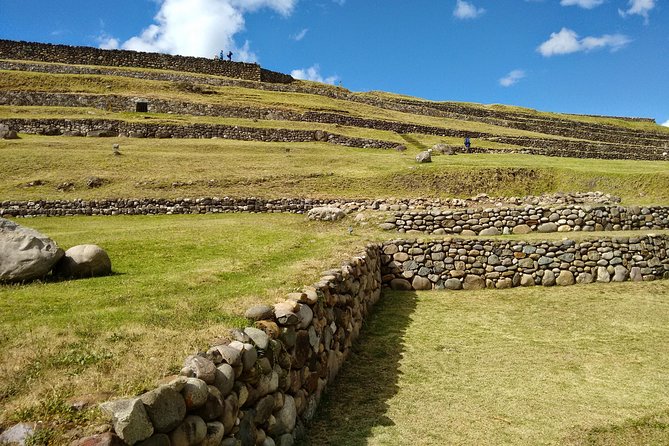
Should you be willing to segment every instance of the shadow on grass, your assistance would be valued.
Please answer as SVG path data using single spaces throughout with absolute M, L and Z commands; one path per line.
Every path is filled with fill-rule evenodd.
M 368 444 L 368 438 L 376 426 L 390 426 L 395 423 L 385 415 L 388 408 L 387 401 L 397 393 L 400 373 L 399 367 L 404 349 L 404 336 L 416 306 L 416 293 L 387 292 L 376 306 L 344 366 L 333 384 L 323 398 L 313 421 L 307 428 L 306 437 L 299 445 L 304 446 L 330 445 L 345 446 L 359 446 Z
M 564 443 L 570 446 L 634 446 L 657 445 L 669 445 L 669 411 L 664 411 L 637 419 L 629 420 L 621 424 L 596 427 L 584 432 L 576 432 L 569 438 Z

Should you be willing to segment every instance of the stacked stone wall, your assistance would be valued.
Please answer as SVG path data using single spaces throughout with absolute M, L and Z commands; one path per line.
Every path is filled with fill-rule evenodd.
M 449 239 L 445 240 L 425 241 L 409 239 L 386 242 L 383 247 L 383 284 L 398 290 L 426 290 L 435 289 L 470 290 L 488 288 L 507 288 L 519 286 L 562 286 L 598 282 L 647 281 L 659 279 L 669 279 L 669 236 L 663 235 L 650 236 L 605 238 L 579 242 L 570 240 L 531 242 L 526 241 Z
M 359 334 L 366 316 L 381 296 L 381 266 L 379 245 L 369 245 L 364 252 L 348 261 L 340 268 L 325 272 L 319 283 L 287 296 L 287 300 L 272 306 L 259 306 L 248 309 L 246 316 L 255 323 L 243 330 L 233 330 L 231 340 L 212 346 L 208 351 L 187 358 L 179 377 L 166 380 L 166 384 L 136 398 L 105 403 L 101 406 L 112 416 L 115 433 L 126 443 L 132 445 L 146 440 L 153 444 L 263 445 L 288 446 L 305 433 L 305 424 L 311 420 L 324 390 L 333 380 L 351 351 L 351 346 Z
M 259 65 L 239 62 L 234 62 L 196 57 L 179 56 L 157 53 L 121 50 L 106 50 L 90 47 L 59 45 L 31 42 L 4 40 L 0 39 L 0 59 L 24 60 L 70 64 L 118 67 L 128 67 L 169 70 L 209 74 L 255 81 L 288 83 L 294 80 L 291 76 L 262 69 Z
M 249 141 L 276 142 L 308 142 L 319 141 L 351 147 L 387 149 L 395 147 L 396 143 L 372 139 L 348 137 L 341 135 L 316 131 L 234 126 L 230 125 L 198 124 L 181 125 L 170 124 L 135 123 L 116 120 L 96 119 L 2 119 L 0 124 L 5 124 L 11 129 L 21 133 L 55 136 L 59 135 L 78 136 L 114 137 L 121 136 L 140 138 L 160 138 L 205 139 L 216 138 Z
M 383 230 L 396 230 L 403 233 L 414 231 L 437 235 L 452 234 L 479 235 L 523 234 L 531 232 L 555 232 L 588 231 L 652 230 L 669 229 L 669 207 L 659 206 L 642 207 L 571 205 L 561 207 L 537 206 L 515 207 L 500 207 L 480 209 L 453 210 L 437 208 L 397 212 L 382 225 Z
M 369 210 L 385 212 L 414 212 L 418 215 L 437 209 L 452 208 L 466 208 L 476 204 L 486 203 L 499 206 L 503 204 L 522 204 L 535 205 L 539 204 L 600 203 L 618 202 L 619 198 L 597 192 L 548 194 L 540 196 L 510 197 L 490 197 L 484 194 L 469 198 L 435 199 L 379 199 L 375 200 L 290 198 L 268 199 L 256 197 L 213 197 L 170 199 L 149 198 L 141 199 L 69 200 L 0 201 L 0 216 L 25 217 L 45 216 L 110 215 L 200 214 L 245 212 L 258 213 L 290 213 L 303 214 L 316 207 L 337 207 L 346 213 Z

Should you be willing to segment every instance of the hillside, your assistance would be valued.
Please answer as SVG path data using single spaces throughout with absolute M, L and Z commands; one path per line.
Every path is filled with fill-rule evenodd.
M 312 420 L 324 385 L 331 385 L 345 358 L 353 358 L 313 426 L 313 444 L 360 444 L 377 434 L 383 444 L 420 444 L 429 430 L 432 444 L 464 443 L 514 444 L 505 435 L 559 443 L 566 435 L 579 437 L 638 420 L 642 426 L 666 414 L 666 373 L 669 350 L 656 348 L 666 336 L 666 312 L 657 311 L 669 289 L 667 251 L 669 220 L 669 129 L 644 118 L 560 114 L 507 105 L 433 101 L 385 92 L 352 92 L 345 88 L 294 79 L 252 64 L 0 40 L 0 215 L 49 235 L 63 250 L 86 242 L 100 245 L 113 261 L 112 275 L 68 281 L 49 274 L 31 282 L 0 284 L 0 377 L 0 435 L 19 422 L 39 422 L 41 429 L 30 444 L 74 444 L 73 440 L 110 431 L 109 418 L 98 410 L 98 402 L 141 395 L 183 370 L 183 358 L 198 351 L 215 358 L 212 346 L 227 347 L 232 337 L 245 345 L 234 363 L 218 353 L 220 367 L 229 365 L 235 380 L 221 397 L 204 418 L 224 420 L 228 445 L 244 436 L 243 444 L 293 444 L 293 437 L 274 443 L 269 421 L 293 399 L 293 424 Z M 254 325 L 272 338 L 270 347 L 255 349 L 255 339 L 239 331 L 253 323 L 246 309 L 271 306 Z M 517 393 L 532 408 L 491 408 L 487 403 Z M 338 206 L 338 220 L 311 218 L 301 215 L 323 205 Z M 559 377 L 532 396 L 527 389 L 528 377 Z M 464 431 L 461 442 L 456 429 L 415 413 L 442 413 Z M 281 322 L 273 305 L 289 297 L 291 319 Z M 669 439 L 669 426 L 654 426 L 653 433 Z M 430 163 L 418 163 L 417 154 L 432 149 Z M 379 316 L 366 317 L 379 297 Z M 254 420 L 262 401 L 267 417 Z M 448 398 L 468 402 L 464 412 Z M 653 372 L 640 379 L 641 364 Z M 362 329 L 362 344 L 352 344 Z M 632 438 L 645 437 L 630 427 Z
M 375 197 L 468 196 L 484 192 L 499 195 L 521 195 L 598 189 L 644 203 L 665 203 L 669 182 L 664 163 L 617 164 L 612 159 L 664 160 L 669 131 L 648 120 L 554 114 L 506 106 L 429 101 L 378 92 L 354 93 L 342 88 L 302 81 L 280 84 L 153 69 L 78 66 L 30 61 L 0 61 L 0 121 L 21 133 L 34 133 L 16 141 L 0 141 L 0 146 L 15 149 L 2 159 L 3 171 L 15 173 L 0 180 L 3 199 L 57 199 L 123 197 L 155 197 L 243 195 L 360 198 L 372 191 Z M 464 136 L 473 138 L 473 154 L 436 158 L 432 165 L 415 166 L 412 156 L 441 142 L 460 151 Z M 112 143 L 121 144 L 123 156 L 116 161 L 109 158 Z M 85 185 L 89 177 L 103 178 L 102 186 L 93 190 Z M 36 170 L 22 161 L 26 156 L 45 166 Z M 148 113 L 135 112 L 138 100 L 147 103 Z M 115 135 L 102 139 L 81 138 L 77 135 Z M 150 143 L 150 137 L 162 138 L 159 148 Z M 400 144 L 409 149 L 403 153 L 392 150 Z M 243 168 L 251 161 L 257 166 L 250 170 Z M 549 158 L 530 156 L 538 154 L 561 157 Z M 73 155 L 61 159 L 61 152 Z M 578 162 L 563 157 L 584 159 Z M 477 181 L 462 181 L 477 176 Z M 117 137 L 134 136 L 148 139 Z

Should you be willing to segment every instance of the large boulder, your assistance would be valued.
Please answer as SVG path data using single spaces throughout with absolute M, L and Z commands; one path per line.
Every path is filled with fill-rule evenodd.
M 112 270 L 111 260 L 106 252 L 100 246 L 87 244 L 89 245 L 77 245 L 67 250 L 62 258 L 56 265 L 54 269 L 54 274 L 60 277 L 71 278 L 97 277 L 111 274 Z
M 34 280 L 44 277 L 64 255 L 63 250 L 59 248 L 53 240 L 34 230 L 24 227 L 6 219 L 0 218 L 0 282 L 18 282 Z
M 442 143 L 438 143 L 440 144 L 436 144 L 431 148 L 433 154 L 438 153 L 436 154 L 451 155 L 455 155 L 456 153 L 455 148 Z
M 424 151 L 419 153 L 416 157 L 416 161 L 419 163 L 428 163 L 432 162 L 431 156 L 431 152 L 429 149 L 428 151 Z

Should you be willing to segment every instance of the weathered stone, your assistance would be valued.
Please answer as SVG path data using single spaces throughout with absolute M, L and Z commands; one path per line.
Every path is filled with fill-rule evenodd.
M 379 228 L 383 230 L 392 230 L 396 228 L 396 226 L 394 223 L 390 223 L 387 222 L 379 224 Z
M 299 319 L 299 323 L 297 326 L 298 329 L 306 329 L 311 324 L 314 315 L 313 311 L 309 305 L 305 304 L 300 304 L 299 309 L 297 315 Z
M 210 422 L 206 424 L 206 434 L 204 440 L 197 446 L 220 446 L 221 443 L 225 434 L 224 425 L 220 422 Z
M 395 290 L 404 291 L 410 291 L 413 289 L 411 283 L 408 281 L 404 279 L 396 278 L 391 281 L 390 285 L 391 289 Z
M 609 283 L 611 278 L 610 274 L 607 269 L 607 268 L 603 266 L 599 266 L 597 269 L 597 277 L 596 281 L 602 283 Z
M 269 343 L 269 336 L 263 331 L 259 329 L 252 327 L 245 327 L 244 331 L 255 345 L 262 350 L 267 350 Z
M 223 412 L 224 402 L 221 392 L 214 386 L 208 386 L 208 395 L 206 403 L 193 412 L 192 414 L 199 416 L 205 421 L 208 422 L 220 418 Z
M 208 387 L 206 382 L 197 378 L 188 378 L 181 392 L 182 394 L 188 410 L 194 409 L 200 407 L 206 403 L 208 396 Z
M 637 267 L 632 267 L 630 271 L 630 280 L 633 281 L 642 281 L 643 277 L 641 272 L 641 268 Z
M 496 236 L 501 234 L 499 230 L 498 229 L 494 227 L 490 227 L 480 231 L 479 235 L 484 236 Z
M 444 288 L 450 290 L 461 290 L 462 288 L 462 283 L 459 279 L 453 278 L 451 278 L 444 281 Z
M 612 279 L 613 282 L 622 282 L 626 281 L 628 277 L 628 273 L 627 268 L 621 265 L 617 265 L 614 269 L 614 276 Z
M 168 433 L 181 423 L 186 415 L 186 404 L 182 395 L 171 387 L 165 386 L 160 387 L 144 394 L 140 398 L 153 425 L 156 432 L 161 433 Z
M 15 282 L 28 281 L 43 278 L 48 273 L 64 254 L 54 241 L 37 231 L 24 227 L 6 219 L 0 218 L 0 282 Z
M 471 274 L 467 274 L 464 279 L 463 284 L 463 290 L 478 290 L 486 288 L 486 284 L 485 279 L 479 276 Z
M 112 432 L 103 432 L 103 433 L 82 438 L 71 443 L 70 446 L 124 446 L 125 444 L 118 436 Z M 153 435 L 147 439 L 136 444 L 139 446 L 170 446 L 170 439 L 164 434 L 156 434 L 158 435 Z M 1 438 L 0 440 L 0 444 L 4 444 Z M 165 437 L 161 442 L 161 437 Z
M 532 231 L 531 227 L 525 224 L 515 225 L 512 231 L 513 234 L 520 235 L 528 234 L 528 233 L 532 232 Z
M 576 278 L 576 282 L 579 284 L 588 284 L 594 282 L 594 278 L 592 274 L 583 272 L 583 273 L 578 274 Z
M 208 384 L 214 384 L 216 373 L 216 365 L 210 360 L 201 356 L 195 355 L 189 355 L 184 362 L 184 368 L 192 371 L 194 376 Z
M 235 378 L 235 374 L 234 370 L 232 366 L 228 364 L 222 364 L 217 367 L 215 380 L 214 384 L 225 398 L 232 390 L 234 386 Z
M 290 395 L 285 395 L 284 404 L 282 408 L 274 414 L 276 422 L 269 430 L 270 435 L 276 438 L 278 436 L 292 432 L 295 426 L 297 415 L 294 398 Z
M 334 207 L 317 207 L 309 210 L 307 215 L 310 220 L 327 221 L 336 221 L 340 220 L 344 218 L 346 214 L 341 209 Z
M 299 307 L 297 302 L 291 301 L 283 301 L 285 302 L 278 303 L 274 305 L 274 309 L 275 315 L 277 322 L 281 325 L 295 325 L 299 324 L 300 320 L 297 314 Z
M 193 446 L 198 444 L 206 438 L 207 434 L 207 425 L 202 418 L 192 415 L 188 415 L 178 427 L 169 434 L 171 446 Z
M 542 285 L 545 286 L 554 286 L 556 283 L 556 278 L 554 273 L 550 270 L 546 270 L 543 275 L 542 278 Z
M 413 277 L 412 286 L 415 290 L 431 290 L 432 288 L 432 284 L 430 280 L 424 277 L 418 276 Z
M 154 432 L 153 426 L 148 416 L 144 405 L 138 397 L 134 399 L 130 399 L 113 401 L 101 404 L 100 408 L 112 417 L 112 424 L 117 435 L 125 442 L 130 445 L 149 438 Z
M 0 434 L 0 445 L 19 445 L 23 446 L 35 433 L 35 425 L 32 423 L 19 423 L 9 428 Z
M 495 285 L 495 288 L 500 289 L 507 289 L 512 287 L 513 285 L 512 279 L 508 278 L 502 278 L 497 281 Z
M 541 225 L 536 230 L 540 233 L 546 233 L 557 232 L 558 228 L 557 224 L 550 222 L 549 223 L 545 223 Z
M 423 151 L 416 155 L 416 161 L 419 163 L 428 163 L 432 162 L 431 156 L 431 152 L 429 151 Z
M 272 320 L 274 317 L 274 308 L 270 306 L 266 305 L 257 305 L 248 309 L 245 313 L 245 317 L 253 321 L 268 320 Z
M 522 274 L 520 281 L 520 285 L 524 287 L 534 286 L 535 284 L 533 276 L 529 274 Z
M 556 284 L 559 286 L 567 286 L 575 284 L 575 280 L 572 272 L 564 270 L 560 272 L 560 273 L 556 280 Z

